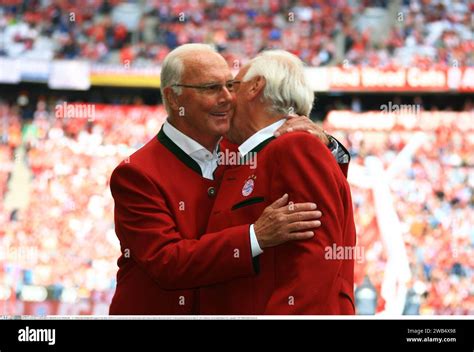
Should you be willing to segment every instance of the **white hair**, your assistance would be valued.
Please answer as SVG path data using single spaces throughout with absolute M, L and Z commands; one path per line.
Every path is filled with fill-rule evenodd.
M 193 52 L 211 52 L 216 53 L 216 50 L 210 45 L 198 43 L 193 43 L 189 44 L 185 44 L 178 47 L 168 53 L 162 65 L 160 76 L 160 89 L 163 103 L 169 115 L 170 112 L 164 92 L 164 88 L 169 87 L 175 84 L 179 84 L 184 70 L 183 57 Z M 171 87 L 176 94 L 180 95 L 182 91 L 181 87 Z
M 260 76 L 265 77 L 266 83 L 263 93 L 264 102 L 268 103 L 270 112 L 280 114 L 295 113 L 301 115 L 309 116 L 311 111 L 314 99 L 314 93 L 308 83 L 304 73 L 304 64 L 298 57 L 284 50 L 268 50 L 263 52 L 253 59 L 248 62 L 249 68 L 243 78 L 243 81 L 248 81 L 255 77 Z

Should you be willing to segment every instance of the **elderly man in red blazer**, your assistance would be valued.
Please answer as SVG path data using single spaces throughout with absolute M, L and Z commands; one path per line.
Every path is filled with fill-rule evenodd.
M 164 61 L 161 74 L 162 93 L 169 116 L 159 134 L 117 167 L 111 177 L 110 185 L 115 204 L 115 230 L 121 244 L 122 254 L 118 261 L 117 287 L 110 309 L 110 314 L 195 314 L 199 312 L 199 288 L 255 275 L 258 271 L 258 256 L 261 250 L 292 240 L 308 239 L 314 236 L 313 230 L 318 226 L 320 214 L 310 197 L 304 203 L 288 206 L 288 197 L 283 189 L 277 200 L 266 208 L 259 206 L 260 213 L 235 225 L 229 222 L 215 231 L 206 231 L 207 222 L 220 186 L 220 182 L 225 166 L 218 167 L 218 153 L 225 148 L 225 143 L 219 143 L 221 137 L 228 131 L 235 104 L 235 83 L 225 60 L 206 45 L 188 44 L 173 50 Z
M 350 190 L 347 180 L 326 146 L 318 139 L 309 134 L 300 132 L 290 133 L 275 139 L 273 134 L 284 122 L 284 117 L 290 110 L 302 115 L 309 115 L 313 102 L 313 93 L 305 79 L 302 62 L 295 56 L 283 51 L 268 51 L 258 56 L 242 69 L 236 77 L 238 83 L 236 110 L 228 136 L 230 140 L 238 143 L 243 165 L 228 169 L 224 173 L 219 192 L 209 220 L 207 231 L 214 232 L 224 228 L 254 221 L 265 207 L 277 199 L 281 193 L 288 193 L 292 202 L 315 201 L 323 214 L 322 226 L 317 230 L 317 235 L 307 240 L 288 242 L 277 247 L 267 248 L 265 241 L 258 241 L 263 250 L 258 257 L 260 270 L 257 275 L 206 287 L 200 289 L 200 314 L 354 314 L 353 278 L 354 258 L 349 255 L 345 257 L 332 252 L 334 248 L 347 248 L 349 253 L 354 249 L 356 238 Z M 252 159 L 257 161 L 252 165 L 244 162 Z

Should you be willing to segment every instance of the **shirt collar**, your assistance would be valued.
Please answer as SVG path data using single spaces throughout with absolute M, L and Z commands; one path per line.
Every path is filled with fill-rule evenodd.
M 277 129 L 283 125 L 286 120 L 284 118 L 260 130 L 247 139 L 247 140 L 238 147 L 241 157 L 245 157 L 245 155 L 249 153 L 253 149 L 261 143 L 274 135 L 274 133 Z
M 210 161 L 206 157 L 210 152 L 204 147 L 199 143 L 193 139 L 189 137 L 177 129 L 166 120 L 163 125 L 163 130 L 166 135 L 182 150 L 188 155 L 192 157 L 197 159 L 201 159 L 204 161 Z M 219 141 L 216 146 L 212 154 L 213 158 L 217 156 Z

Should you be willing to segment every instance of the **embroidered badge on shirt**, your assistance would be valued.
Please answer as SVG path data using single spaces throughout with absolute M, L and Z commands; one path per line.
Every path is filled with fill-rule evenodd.
M 244 185 L 242 189 L 242 195 L 246 197 L 250 195 L 253 191 L 254 189 L 256 176 L 254 175 L 250 175 L 252 176 L 249 176 Z

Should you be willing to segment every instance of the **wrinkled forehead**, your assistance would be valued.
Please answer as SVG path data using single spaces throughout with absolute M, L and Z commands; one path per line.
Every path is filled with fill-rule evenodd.
M 188 83 L 199 83 L 224 82 L 232 79 L 233 77 L 230 69 L 223 57 L 216 53 L 210 52 L 195 52 L 183 57 L 184 70 L 182 78 L 182 81 Z

